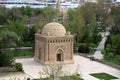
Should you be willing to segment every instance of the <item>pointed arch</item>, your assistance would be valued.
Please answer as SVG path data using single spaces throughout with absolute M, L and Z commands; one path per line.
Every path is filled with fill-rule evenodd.
M 57 49 L 56 54 L 56 61 L 64 61 L 64 52 L 62 48 L 58 48 L 60 49 Z

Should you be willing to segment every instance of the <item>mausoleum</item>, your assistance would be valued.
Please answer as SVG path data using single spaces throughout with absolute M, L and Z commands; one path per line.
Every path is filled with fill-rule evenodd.
M 61 24 L 56 22 L 52 22 L 47 24 L 43 27 L 43 29 L 42 30 L 38 30 L 38 31 L 35 35 L 35 54 L 34 58 L 35 60 L 40 62 L 44 64 L 53 63 L 59 62 L 66 63 L 73 63 L 73 38 L 74 40 L 73 34 L 72 36 L 68 30 L 67 33 L 65 27 Z

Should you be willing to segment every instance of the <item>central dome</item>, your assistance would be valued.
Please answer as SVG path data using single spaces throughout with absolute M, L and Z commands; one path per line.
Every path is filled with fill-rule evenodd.
M 55 22 L 52 22 L 47 24 L 43 27 L 42 32 L 41 34 L 44 35 L 48 36 L 47 35 L 59 37 L 65 36 L 66 32 L 66 31 L 63 25 L 59 23 Z

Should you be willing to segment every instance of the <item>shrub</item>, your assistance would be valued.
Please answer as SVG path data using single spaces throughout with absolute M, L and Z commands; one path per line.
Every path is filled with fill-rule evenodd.
M 78 51 L 78 52 L 83 53 L 89 53 L 90 49 L 89 50 L 89 45 L 85 44 L 83 44 L 79 46 Z
M 27 80 L 30 80 L 30 78 L 27 78 Z
M 98 47 L 97 46 L 97 45 L 93 43 L 91 43 L 88 45 L 92 48 Z
M 104 50 L 100 51 L 102 52 L 102 54 L 106 55 L 106 51 Z
M 23 71 L 22 64 L 20 63 L 16 63 L 15 66 L 15 68 L 19 71 Z
M 14 60 L 13 55 L 12 55 L 8 53 L 1 53 L 0 56 L 0 67 L 8 66 L 12 66 L 14 62 Z
M 80 74 L 76 74 L 76 76 L 80 76 Z
M 114 56 L 114 55 L 111 51 L 108 55 L 109 58 L 113 58 Z

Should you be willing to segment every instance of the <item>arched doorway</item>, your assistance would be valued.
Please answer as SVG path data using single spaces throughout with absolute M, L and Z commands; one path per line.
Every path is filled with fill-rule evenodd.
M 57 52 L 56 59 L 58 61 L 63 61 L 63 51 L 60 49 L 59 48 Z

